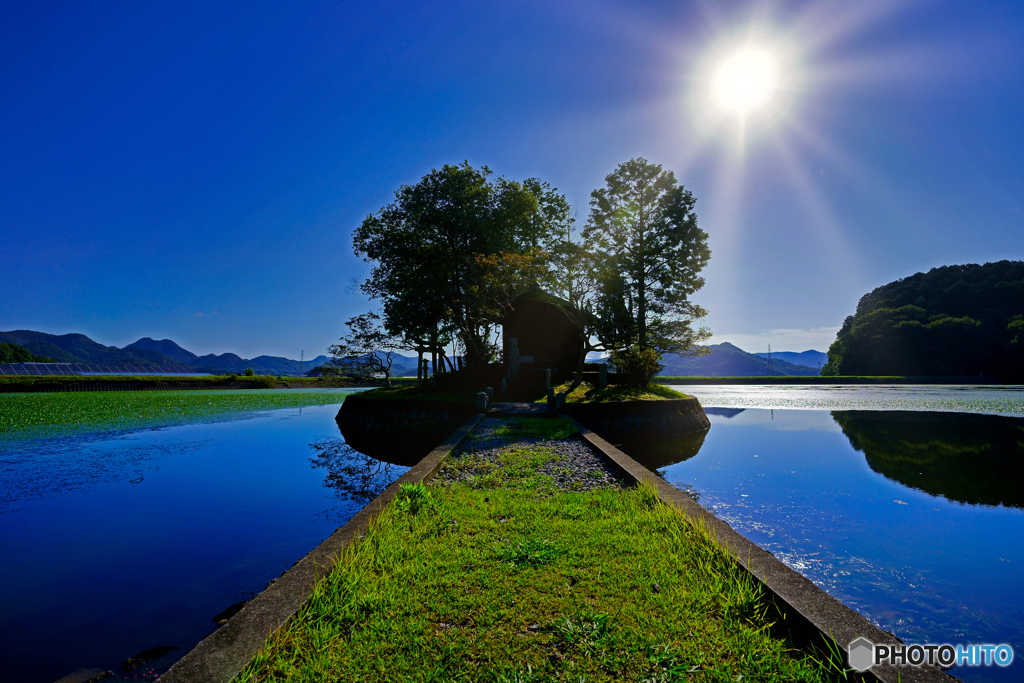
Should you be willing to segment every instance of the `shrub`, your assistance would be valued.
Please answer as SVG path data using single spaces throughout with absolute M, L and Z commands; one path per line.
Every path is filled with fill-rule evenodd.
M 422 483 L 416 483 L 412 484 L 402 483 L 394 502 L 395 505 L 400 511 L 415 514 L 421 509 L 429 506 L 433 503 L 431 494 L 428 488 Z
M 631 386 L 640 387 L 646 386 L 656 374 L 665 367 L 660 363 L 661 355 L 651 348 L 642 350 L 634 346 L 611 353 L 611 362 L 619 376 L 619 381 Z
M 277 379 L 268 375 L 254 378 L 249 384 L 254 388 L 275 388 L 277 384 Z

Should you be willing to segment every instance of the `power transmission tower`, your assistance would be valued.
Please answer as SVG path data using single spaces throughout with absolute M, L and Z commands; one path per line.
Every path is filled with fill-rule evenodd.
M 304 350 L 300 350 L 300 376 L 304 376 Z
M 772 357 L 770 343 L 769 342 L 768 346 L 769 366 L 770 370 L 770 374 L 773 378 L 774 376 L 773 364 Z

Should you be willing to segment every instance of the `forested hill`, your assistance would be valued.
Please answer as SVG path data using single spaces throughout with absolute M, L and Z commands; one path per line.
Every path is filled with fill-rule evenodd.
M 51 358 L 33 353 L 20 345 L 8 343 L 0 341 L 0 363 L 54 362 Z
M 829 361 L 821 371 L 825 375 L 975 376 L 980 373 L 986 376 L 1012 380 L 1024 379 L 1024 261 L 1000 261 L 992 263 L 940 267 L 895 281 L 878 288 L 861 298 L 854 315 L 847 317 L 828 353 Z

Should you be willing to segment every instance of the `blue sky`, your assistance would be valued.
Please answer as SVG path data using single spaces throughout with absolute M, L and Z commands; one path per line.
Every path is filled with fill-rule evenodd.
M 414 182 L 433 167 L 466 160 L 512 178 L 541 177 L 565 192 L 585 219 L 589 194 L 618 163 L 638 155 L 671 169 L 698 200 L 697 210 L 714 252 L 696 300 L 709 309 L 713 341 L 732 341 L 748 351 L 825 349 L 860 296 L 878 285 L 938 265 L 1024 258 L 1024 4 L 1005 2 L 827 2 L 440 3 L 3 3 L 0 18 L 0 328 L 85 333 L 102 343 L 122 346 L 142 336 L 169 337 L 195 352 L 316 356 L 342 332 L 343 319 L 372 307 L 353 287 L 369 268 L 352 254 L 350 232 L 367 215 L 389 202 L 399 184 Z M 777 58 L 780 85 L 772 102 L 740 123 L 709 100 L 714 65 L 743 44 L 757 44 Z

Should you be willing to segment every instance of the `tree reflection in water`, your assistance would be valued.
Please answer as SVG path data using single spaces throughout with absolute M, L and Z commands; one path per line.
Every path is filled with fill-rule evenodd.
M 339 497 L 364 504 L 368 503 L 379 495 L 405 472 L 408 468 L 378 460 L 357 451 L 340 438 L 327 438 L 310 444 L 313 454 L 310 461 L 313 468 L 322 468 L 326 470 L 324 485 L 334 490 Z
M 856 450 L 863 452 L 871 469 L 896 482 L 950 500 L 973 505 L 1024 507 L 1024 488 L 1020 483 L 1024 478 L 1024 420 L 1018 418 L 958 413 L 886 411 L 832 411 L 833 417 Z

